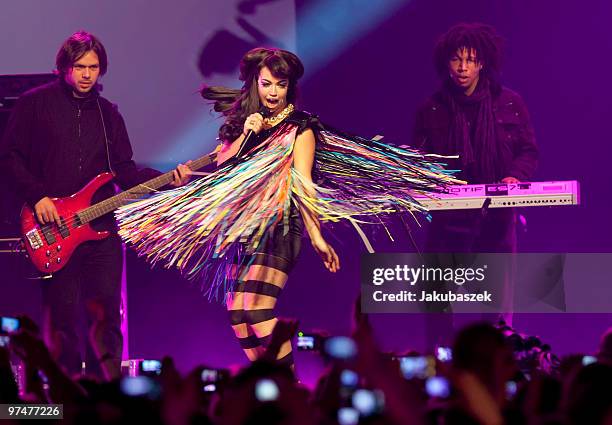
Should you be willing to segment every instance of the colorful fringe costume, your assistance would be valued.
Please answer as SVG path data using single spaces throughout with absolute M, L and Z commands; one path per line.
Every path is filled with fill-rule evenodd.
M 296 110 L 289 117 L 275 127 L 263 132 L 243 149 L 244 155 L 226 162 L 214 172 L 183 187 L 157 193 L 151 197 L 120 208 L 116 214 L 120 227 L 120 235 L 151 263 L 161 262 L 167 267 L 175 266 L 190 277 L 203 276 L 209 297 L 231 291 L 234 284 L 228 277 L 229 266 L 251 259 L 273 234 L 287 234 L 291 215 L 300 207 L 309 210 L 323 222 L 351 221 L 369 247 L 369 243 L 357 225 L 379 215 L 399 211 L 426 211 L 414 198 L 415 194 L 428 195 L 440 191 L 444 186 L 459 182 L 438 163 L 429 161 L 428 156 L 416 151 L 399 148 L 381 142 L 343 134 L 321 124 L 315 116 Z M 314 184 L 307 181 L 292 167 L 295 136 L 307 128 L 313 129 L 317 140 L 313 173 Z

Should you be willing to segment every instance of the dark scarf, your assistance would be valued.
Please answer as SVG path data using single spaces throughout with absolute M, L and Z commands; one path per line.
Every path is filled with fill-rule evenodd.
M 489 81 L 485 79 L 481 79 L 471 96 L 467 96 L 450 81 L 445 84 L 443 88 L 444 97 L 450 109 L 449 148 L 460 156 L 460 162 L 464 176 L 469 179 L 469 183 L 492 183 L 498 180 L 499 167 L 498 152 L 495 134 L 494 119 L 492 107 L 492 98 Z M 473 124 L 476 128 L 470 129 L 466 115 L 465 110 L 472 107 L 477 109 Z

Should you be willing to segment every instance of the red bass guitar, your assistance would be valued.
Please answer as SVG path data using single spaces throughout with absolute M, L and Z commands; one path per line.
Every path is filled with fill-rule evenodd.
M 108 231 L 97 232 L 88 224 L 93 220 L 106 214 L 173 181 L 173 172 L 170 171 L 98 203 L 91 205 L 91 199 L 98 189 L 112 180 L 113 174 L 106 172 L 98 175 L 83 188 L 72 196 L 52 199 L 57 209 L 61 224 L 51 223 L 41 225 L 38 221 L 32 208 L 26 204 L 22 208 L 20 218 L 22 238 L 27 252 L 35 267 L 40 271 L 47 274 L 51 274 L 61 269 L 66 265 L 75 249 L 82 243 L 89 240 L 98 240 L 103 239 L 110 235 Z M 216 151 L 189 163 L 190 170 L 197 170 L 213 162 L 216 158 Z

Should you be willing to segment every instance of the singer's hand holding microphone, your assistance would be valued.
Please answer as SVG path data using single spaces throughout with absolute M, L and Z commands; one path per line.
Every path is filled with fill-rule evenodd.
M 243 134 L 245 137 L 249 135 L 250 132 L 257 134 L 262 130 L 264 117 L 261 113 L 257 112 L 248 116 L 245 121 L 243 129 Z
M 263 107 L 259 111 L 248 116 L 245 121 L 243 128 L 243 132 L 244 138 L 241 143 L 240 148 L 235 156 L 239 157 L 241 154 L 244 147 L 247 143 L 251 137 L 255 137 L 263 128 L 264 124 L 264 117 L 268 115 L 268 110 Z

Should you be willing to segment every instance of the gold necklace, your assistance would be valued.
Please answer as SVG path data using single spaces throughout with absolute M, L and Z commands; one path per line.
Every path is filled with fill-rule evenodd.
M 294 111 L 294 105 L 292 104 L 288 104 L 286 108 L 277 115 L 273 117 L 266 118 L 263 120 L 264 124 L 267 128 L 270 128 L 275 126 L 281 122 Z

